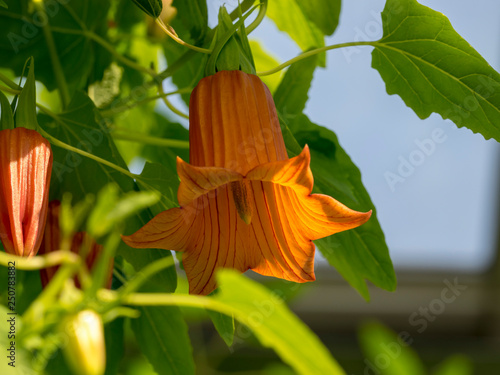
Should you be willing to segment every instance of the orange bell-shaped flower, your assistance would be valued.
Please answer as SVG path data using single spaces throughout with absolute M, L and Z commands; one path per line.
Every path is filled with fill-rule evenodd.
M 178 158 L 177 169 L 181 181 L 178 192 L 179 208 L 170 209 L 159 214 L 133 235 L 122 237 L 128 245 L 138 248 L 159 248 L 184 252 L 183 263 L 189 281 L 190 293 L 207 294 L 216 288 L 214 273 L 219 268 L 232 268 L 243 272 L 250 269 L 261 274 L 298 282 L 314 281 L 314 240 L 359 226 L 369 219 L 371 212 L 361 213 L 350 209 L 329 196 L 311 193 L 313 185 L 309 150 L 307 145 L 299 156 L 288 158 L 273 99 L 267 87 L 257 76 L 238 71 L 222 71 L 202 79 L 192 93 L 190 103 L 190 165 Z
M 60 214 L 60 201 L 50 201 L 48 208 L 47 221 L 42 242 L 40 248 L 39 254 L 46 254 L 54 251 L 61 250 L 61 237 L 59 216 Z M 90 237 L 88 233 L 84 232 L 78 232 L 73 235 L 70 245 L 72 253 L 82 254 L 82 250 L 86 250 L 85 259 L 85 264 L 88 270 L 92 271 L 103 250 L 103 246 L 96 243 L 96 241 Z M 55 266 L 40 270 L 41 282 L 44 288 L 56 273 L 59 267 Z M 111 261 L 109 267 L 107 275 L 107 288 L 111 288 L 113 265 L 113 261 Z M 80 282 L 75 275 L 75 285 L 80 288 Z
M 34 130 L 19 127 L 12 129 L 7 129 L 0 131 L 0 238 L 7 253 L 28 257 L 35 256 L 40 246 L 46 219 L 48 200 L 48 195 L 52 165 L 52 152 L 49 142 Z

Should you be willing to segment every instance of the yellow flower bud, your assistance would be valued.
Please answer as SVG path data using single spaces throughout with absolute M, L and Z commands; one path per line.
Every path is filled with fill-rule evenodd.
M 100 315 L 91 310 L 84 310 L 67 319 L 63 325 L 64 332 L 68 339 L 63 351 L 67 362 L 69 366 L 76 375 L 102 375 L 105 371 L 105 347 L 103 325 Z

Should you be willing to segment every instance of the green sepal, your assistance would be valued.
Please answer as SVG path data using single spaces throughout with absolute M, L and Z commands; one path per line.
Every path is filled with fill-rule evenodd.
M 247 73 L 252 74 L 256 73 L 255 65 L 245 29 L 244 22 L 255 8 L 253 8 L 244 15 L 240 15 L 240 19 L 234 24 L 233 24 L 230 16 L 223 5 L 219 12 L 219 22 L 213 43 L 212 53 L 209 57 L 205 71 L 205 76 L 212 75 L 222 70 L 240 70 Z
M 14 127 L 14 121 L 11 106 L 6 96 L 0 91 L 0 106 L 1 110 L 0 125 L 0 130 L 11 129 L 15 128 Z
M 16 122 L 16 127 L 23 127 L 29 129 L 36 130 L 38 126 L 36 108 L 36 91 L 34 69 L 34 60 L 32 57 L 27 60 L 28 70 L 27 79 L 19 96 L 19 100 L 15 116 Z
M 161 13 L 163 8 L 163 4 L 161 0 L 132 0 L 141 10 L 150 16 L 154 18 L 158 18 L 159 17 Z

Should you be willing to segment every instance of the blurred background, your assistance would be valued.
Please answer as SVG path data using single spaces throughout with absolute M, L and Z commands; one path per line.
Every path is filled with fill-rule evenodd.
M 500 374 L 500 262 L 498 240 L 499 217 L 498 208 L 500 146 L 496 141 L 486 139 L 435 115 L 423 121 L 396 96 L 387 96 L 380 74 L 371 68 L 371 46 L 328 51 L 326 69 L 317 68 L 306 110 L 311 120 L 335 131 L 344 148 L 361 170 L 364 183 L 378 211 L 379 219 L 385 233 L 398 278 L 398 289 L 394 294 L 371 287 L 371 301 L 366 303 L 319 255 L 316 267 L 317 281 L 309 285 L 298 285 L 258 278 L 287 299 L 295 313 L 314 330 L 349 374 L 380 374 L 380 370 L 368 364 L 358 339 L 360 325 L 368 319 L 377 319 L 393 330 L 410 338 L 412 348 L 430 371 L 450 355 L 461 353 L 473 362 L 474 374 Z M 200 315 L 187 311 L 194 323 L 189 325 L 199 374 L 234 373 L 236 366 L 241 374 L 290 374 L 273 352 L 260 347 L 246 328 L 238 325 L 234 345 L 228 349 L 209 322 Z M 420 0 L 421 3 L 445 14 L 459 34 L 471 44 L 496 70 L 500 70 L 500 2 L 488 0 L 457 1 Z M 326 44 L 379 39 L 382 35 L 380 14 L 385 4 L 382 0 L 343 1 L 339 27 Z M 268 19 L 250 37 L 259 41 L 281 63 L 301 53 L 299 48 Z M 426 156 L 403 174 L 401 165 L 409 161 L 422 144 L 430 145 Z M 209 11 L 214 26 L 219 6 L 235 7 L 236 1 L 211 0 Z M 396 182 L 390 177 L 395 175 L 402 177 Z M 180 100 L 175 105 L 187 109 Z

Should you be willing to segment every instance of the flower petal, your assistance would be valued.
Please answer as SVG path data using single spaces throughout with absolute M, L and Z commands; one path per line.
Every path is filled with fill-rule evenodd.
M 221 186 L 234 181 L 242 180 L 243 176 L 236 172 L 220 167 L 199 167 L 193 166 L 177 157 L 177 171 L 181 181 L 178 192 L 178 201 L 180 206 L 184 206 L 187 205 L 200 196 L 208 193 L 216 189 Z

